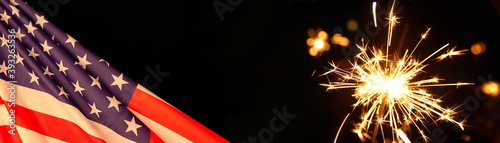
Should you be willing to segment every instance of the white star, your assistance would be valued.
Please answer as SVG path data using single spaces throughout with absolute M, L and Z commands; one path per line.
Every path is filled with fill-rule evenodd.
M 51 55 L 50 52 L 50 51 L 53 47 L 52 46 L 48 46 L 47 41 L 46 39 L 43 44 L 41 43 L 40 43 L 43 48 L 43 51 L 49 53 L 47 54 Z
M 59 68 L 59 72 L 63 72 L 66 76 L 66 72 L 65 71 L 69 69 L 66 67 L 65 68 L 61 59 L 60 63 L 56 63 Z
M 4 37 L 3 33 L 1 38 L 0 36 L 0 39 L 2 42 L 0 47 L 3 47 L 4 45 L 8 46 L 8 40 Z
M 99 112 L 100 114 L 101 110 L 98 110 L 95 104 L 95 103 L 94 101 L 93 105 L 91 105 L 88 103 L 89 107 L 90 106 L 91 110 L 89 114 L 95 114 L 99 117 L 97 118 L 100 118 Z
M 16 57 L 16 64 L 20 63 L 24 66 L 23 60 L 25 59 L 23 58 L 19 55 L 19 52 L 17 52 Z
M 31 47 L 33 48 L 29 51 L 29 55 L 27 56 L 31 56 L 36 60 L 37 60 L 36 57 L 40 55 L 36 53 L 35 54 L 34 47 Z
M 79 42 L 76 40 L 68 34 L 67 33 L 68 38 L 65 43 L 71 43 L 73 47 L 74 49 L 75 47 L 75 42 Z
M 105 62 L 109 68 L 109 63 L 103 59 L 100 59 L 99 62 Z
M 30 22 L 27 26 L 26 24 L 24 25 L 27 29 L 28 33 L 30 33 L 34 36 L 35 36 L 34 33 L 35 29 L 36 30 L 38 29 L 32 25 L 31 20 Z
M 48 75 L 50 78 L 53 74 L 54 76 L 54 74 L 50 72 L 48 66 L 45 67 L 47 68 L 43 68 L 43 67 L 41 68 L 45 70 L 44 71 L 43 75 Z
M 12 15 L 18 15 L 16 16 L 20 17 L 19 14 L 20 11 L 14 6 L 13 5 L 9 5 L 12 10 Z
M 133 131 L 136 136 L 138 136 L 137 131 L 137 129 L 143 127 L 140 125 L 136 124 L 135 119 L 133 116 L 131 121 L 124 120 L 128 126 L 125 132 Z
M 39 16 L 36 14 L 35 15 L 37 20 L 35 24 L 41 25 L 40 26 L 43 30 L 43 25 L 46 23 L 48 23 L 47 19 L 46 21 L 43 15 Z
M 62 95 L 66 96 L 66 98 L 70 99 L 68 98 L 68 94 L 64 91 L 63 87 L 56 86 L 59 88 L 60 92 L 59 91 L 59 96 Z
M 11 69 L 6 66 L 5 65 L 5 61 L 3 61 L 3 62 L 0 66 L 0 73 L 4 73 L 5 75 L 6 77 L 7 75 L 7 70 Z
M 87 56 L 86 58 L 87 54 L 86 53 L 83 57 L 79 57 L 77 54 L 77 57 L 79 61 L 80 62 L 76 62 L 75 60 L 75 65 L 78 64 L 84 69 L 86 69 L 86 66 L 92 64 L 92 62 L 91 64 L 88 60 L 87 62 Z
M 16 2 L 14 1 L 16 0 L 10 0 L 10 3 L 15 6 L 18 5 L 20 5 Z
M 101 86 L 99 80 L 98 82 L 99 78 L 100 77 L 95 78 L 90 75 L 89 75 L 92 80 L 91 86 L 89 87 L 95 86 L 93 85 L 97 85 L 102 91 Z
M 25 34 L 22 34 L 20 29 L 19 27 L 15 34 L 16 39 L 17 37 L 22 43 L 22 38 L 25 37 Z
M 121 103 L 121 102 L 117 100 L 115 96 L 111 97 L 113 98 L 106 96 L 107 98 L 110 102 L 108 106 L 108 108 L 115 107 L 115 108 L 119 113 L 119 109 L 118 105 L 123 103 Z
M 5 21 L 8 25 L 8 20 L 12 17 L 10 16 L 6 13 L 6 10 L 4 10 L 4 11 L 1 15 L 0 13 L 1 19 L 0 20 Z
M 116 76 L 112 74 L 112 76 L 114 80 L 112 84 L 111 85 L 111 86 L 115 85 L 119 87 L 120 90 L 122 90 L 122 86 L 123 84 L 127 84 L 129 83 L 124 80 L 123 79 L 123 73 L 121 74 L 117 77 Z
M 39 85 L 38 80 L 39 79 L 35 74 L 33 70 L 32 73 L 27 73 L 31 76 L 31 80 L 30 83 L 34 82 L 38 83 L 36 84 Z
M 75 88 L 75 91 L 73 92 L 79 92 L 83 97 L 82 91 L 86 90 L 85 89 L 79 86 L 78 80 L 77 79 L 76 84 L 74 83 L 72 83 Z

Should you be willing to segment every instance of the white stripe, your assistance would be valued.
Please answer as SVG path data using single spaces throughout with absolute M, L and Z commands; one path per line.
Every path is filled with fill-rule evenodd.
M 65 142 L 48 136 L 43 135 L 31 130 L 18 126 L 16 128 L 22 141 L 22 142 L 29 143 L 67 143 Z
M 71 105 L 61 102 L 51 95 L 47 93 L 29 88 L 24 86 L 16 85 L 16 104 L 35 111 L 54 116 L 74 123 L 77 125 L 90 135 L 100 138 L 108 142 L 130 143 L 134 142 L 116 133 L 109 128 L 103 125 L 88 119 L 75 107 Z M 0 95 L 4 101 L 9 99 L 9 92 L 6 88 L 11 84 L 2 79 L 0 79 Z
M 8 110 L 5 105 L 6 104 L 1 104 L 0 107 L 0 126 L 7 125 L 9 124 L 9 118 L 6 117 L 10 115 L 9 114 Z M 0 102 L 4 102 L 2 101 L 0 101 Z
M 161 125 L 156 122 L 129 108 L 130 111 L 146 125 L 156 134 L 164 141 L 167 143 L 191 143 L 193 142 L 189 140 L 180 135 L 173 131 Z

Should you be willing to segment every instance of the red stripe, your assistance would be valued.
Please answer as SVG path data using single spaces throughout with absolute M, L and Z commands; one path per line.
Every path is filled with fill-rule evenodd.
M 10 130 L 13 130 L 10 127 L 10 125 L 3 125 L 1 126 L 0 127 L 0 142 L 5 143 L 22 143 L 22 140 L 21 140 L 19 135 L 17 131 L 18 130 L 14 130 L 14 135 L 9 133 Z M 1 106 L 5 104 L 5 109 L 0 109 L 0 110 L 4 110 L 8 111 L 11 109 L 8 109 L 7 104 L 6 105 L 7 101 L 3 101 L 3 99 L 1 103 L 0 101 L 0 106 Z
M 56 117 L 28 109 L 20 105 L 16 105 L 14 109 L 15 109 L 16 121 L 16 125 L 17 125 L 41 134 L 47 136 L 67 142 L 75 142 L 88 141 L 93 142 L 104 143 L 105 141 L 101 139 L 88 134 L 76 124 L 72 122 Z
M 152 96 L 139 89 L 136 89 L 127 107 L 137 112 L 173 131 L 195 143 L 229 143 L 228 141 L 213 132 L 204 126 L 167 103 Z
M 150 131 L 150 143 L 164 143 L 164 141 L 160 138 L 151 130 Z
M 22 143 L 22 142 L 18 134 L 17 130 L 13 132 L 16 134 L 14 135 L 13 135 L 7 132 L 10 130 L 11 130 L 11 129 L 9 125 L 2 125 L 4 126 L 0 126 L 0 142 L 5 143 Z

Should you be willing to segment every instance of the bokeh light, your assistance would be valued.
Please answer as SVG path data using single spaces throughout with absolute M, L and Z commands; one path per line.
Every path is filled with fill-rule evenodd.
M 316 56 L 318 53 L 318 49 L 314 48 L 310 48 L 309 50 L 309 54 L 312 56 Z
M 316 47 L 318 49 L 322 49 L 324 45 L 324 43 L 321 39 L 317 39 L 314 43 L 314 47 Z
M 461 134 L 460 137 L 460 139 L 464 140 L 468 142 L 470 142 L 471 141 L 471 137 L 470 136 L 465 134 Z
M 348 46 L 350 42 L 348 38 L 344 37 L 340 34 L 336 33 L 338 34 L 334 34 L 334 35 L 331 39 L 331 43 L 334 44 L 339 45 L 344 47 Z
M 474 55 L 478 55 L 484 53 L 486 50 L 486 46 L 484 42 L 478 42 L 474 44 L 471 47 L 471 51 Z
M 356 31 L 358 28 L 358 23 L 357 21 L 353 19 L 349 19 L 347 22 L 347 29 L 352 32 Z
M 318 34 L 318 38 L 321 39 L 326 39 L 328 36 L 326 32 L 324 31 L 320 31 Z
M 500 87 L 498 83 L 494 81 L 490 81 L 482 85 L 482 92 L 491 96 L 495 97 L 499 95 L 500 93 Z
M 308 44 L 306 45 L 313 46 L 314 44 L 314 39 L 312 38 L 308 38 L 306 42 Z
M 309 47 L 310 45 L 309 54 L 312 56 L 316 56 L 321 55 L 324 51 L 328 51 L 330 49 L 330 45 L 326 41 L 328 38 L 328 34 L 320 28 L 319 28 L 316 30 L 309 28 L 307 32 L 307 33 L 310 38 L 308 38 L 306 42 Z
M 316 37 L 316 31 L 314 29 L 310 28 L 309 28 L 307 32 L 308 36 L 312 38 L 312 37 Z
M 342 39 L 342 35 L 337 33 L 338 34 L 334 34 L 334 36 L 332 38 L 332 42 L 333 44 L 337 44 L 340 43 L 341 39 Z
M 344 47 L 348 46 L 349 44 L 349 39 L 345 37 L 342 37 L 342 38 L 339 44 L 340 45 Z

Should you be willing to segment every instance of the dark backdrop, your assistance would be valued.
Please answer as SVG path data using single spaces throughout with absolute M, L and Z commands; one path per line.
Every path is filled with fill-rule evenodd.
M 66 0 L 66 4 L 57 4 L 57 10 L 46 17 L 81 43 L 127 75 L 140 83 L 148 75 L 147 66 L 155 69 L 158 65 L 162 72 L 170 73 L 152 91 L 171 104 L 231 142 L 249 142 L 248 137 L 264 138 L 272 142 L 333 142 L 336 133 L 345 115 L 350 112 L 355 99 L 350 96 L 352 90 L 344 90 L 328 92 L 318 84 L 326 82 L 324 77 L 310 76 L 315 71 L 322 73 L 327 61 L 345 62 L 346 57 L 338 45 L 320 57 L 313 57 L 308 54 L 308 47 L 306 43 L 308 28 L 323 28 L 331 36 L 333 31 L 340 32 L 351 40 L 351 46 L 357 33 L 346 30 L 346 20 L 351 19 L 357 20 L 360 30 L 364 31 L 365 25 L 371 21 L 371 1 L 285 0 L 270 1 L 266 0 L 216 0 L 194 1 L 171 0 L 159 1 L 144 0 L 138 1 Z M 438 75 L 450 82 L 456 81 L 471 82 L 481 85 L 480 77 L 487 78 L 491 74 L 493 80 L 498 80 L 500 76 L 498 65 L 500 20 L 494 4 L 494 0 L 456 1 L 440 1 L 400 0 L 396 9 L 400 10 L 401 22 L 396 28 L 394 42 L 404 40 L 403 47 L 413 47 L 427 27 L 433 27 L 429 36 L 416 51 L 423 56 L 429 54 L 446 43 L 461 49 L 468 49 L 474 42 L 483 41 L 487 46 L 486 54 L 460 56 L 429 65 L 426 76 Z M 437 134 L 438 141 L 453 142 L 464 142 L 459 136 L 463 134 L 473 137 L 471 142 L 492 142 L 499 132 L 498 127 L 499 119 L 497 98 L 489 98 L 478 102 L 478 108 L 470 111 L 461 109 L 468 114 L 466 131 L 453 129 L 451 123 L 441 123 L 438 131 L 435 125 L 429 125 L 429 135 Z M 444 105 L 448 107 L 463 104 L 466 97 L 475 95 L 476 86 L 435 88 L 431 92 L 440 95 L 446 94 Z M 354 122 L 359 120 L 359 111 L 355 110 L 342 130 L 339 142 L 359 142 L 358 137 L 350 131 Z M 270 122 L 277 116 L 276 111 L 282 113 L 285 107 L 288 114 L 295 115 L 284 128 L 275 132 L 269 132 Z M 379 35 L 374 37 L 368 36 L 371 43 L 379 46 L 384 44 L 387 29 L 383 28 Z M 219 17 L 213 4 L 219 1 L 232 9 L 223 13 L 223 21 Z M 26 0 L 39 11 L 47 13 L 40 4 L 48 0 Z M 390 1 L 379 1 L 381 9 L 386 9 Z M 404 27 L 408 27 L 406 36 L 402 36 Z M 278 127 L 283 122 L 276 122 Z

